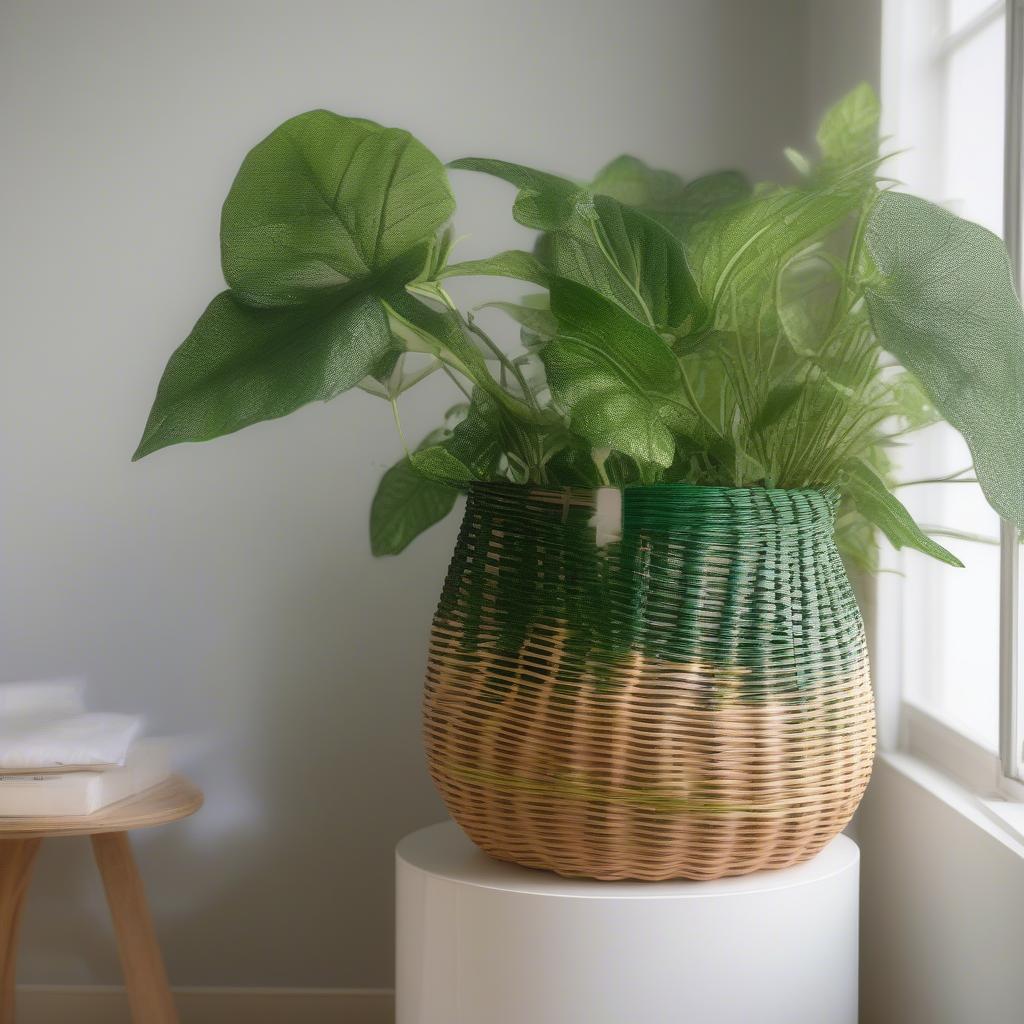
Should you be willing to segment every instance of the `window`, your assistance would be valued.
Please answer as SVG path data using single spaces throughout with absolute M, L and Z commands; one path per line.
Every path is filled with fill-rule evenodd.
M 967 740 L 974 749 L 999 756 L 1005 777 L 1022 779 L 1024 706 L 1019 675 L 1021 586 L 1017 569 L 1019 545 L 1015 530 L 1000 522 L 974 482 L 928 483 L 945 477 L 969 477 L 970 456 L 961 438 L 944 423 L 915 435 L 900 452 L 901 498 L 920 522 L 936 529 L 938 539 L 962 559 L 967 569 L 952 569 L 912 552 L 891 554 L 887 567 L 902 575 L 897 587 L 883 586 L 880 614 L 897 617 L 899 635 L 885 650 L 899 660 L 904 726 L 926 719 Z M 883 86 L 884 131 L 904 150 L 891 161 L 888 172 L 908 189 L 945 206 L 1003 236 L 1020 270 L 1022 108 L 1024 104 L 1024 0 L 885 0 Z

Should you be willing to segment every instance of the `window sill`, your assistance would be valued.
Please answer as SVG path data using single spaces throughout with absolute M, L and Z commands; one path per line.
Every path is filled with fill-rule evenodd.
M 1024 858 L 1024 785 L 1003 776 L 998 755 L 980 743 L 968 737 L 916 705 L 904 701 L 901 711 L 900 749 L 880 752 L 879 759 L 962 815 Z
M 878 759 L 907 779 L 936 798 L 1005 847 L 1024 859 L 1024 805 L 1017 801 L 979 795 L 922 759 L 907 752 L 880 752 Z
M 986 814 L 1005 832 L 1024 847 L 1024 805 L 1020 801 L 1003 799 L 991 800 L 982 800 L 980 802 Z
M 998 754 L 979 740 L 916 703 L 905 699 L 900 710 L 898 749 L 923 761 L 943 772 L 969 790 L 986 796 L 999 794 L 1017 796 L 1002 789 L 1004 779 Z

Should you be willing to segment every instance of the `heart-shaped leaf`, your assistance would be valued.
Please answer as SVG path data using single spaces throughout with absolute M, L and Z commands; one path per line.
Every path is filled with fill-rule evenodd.
M 878 197 L 868 222 L 865 241 L 877 274 L 869 279 L 865 289 L 870 320 L 880 343 L 911 371 L 934 406 L 963 436 L 972 454 L 979 481 L 990 504 L 999 514 L 1024 529 L 1024 315 L 1015 292 L 1009 258 L 1002 242 L 990 232 L 924 200 L 902 193 L 888 192 Z
M 694 224 L 706 218 L 717 208 L 746 199 L 751 191 L 750 183 L 742 173 L 737 171 L 713 172 L 686 183 L 673 172 L 652 168 L 634 156 L 622 155 L 604 167 L 589 185 L 593 192 L 610 196 L 628 206 L 633 207 L 664 226 L 678 238 L 683 238 Z
M 663 209 L 642 210 L 664 226 L 675 236 L 684 241 L 696 225 L 712 216 L 720 209 L 749 199 L 752 189 L 749 180 L 739 171 L 729 170 L 709 174 L 695 179 L 688 183 L 673 206 Z
M 686 187 L 684 181 L 674 172 L 652 168 L 634 156 L 623 154 L 603 167 L 592 180 L 589 187 L 596 194 L 607 195 L 628 206 L 641 209 L 647 212 L 673 210 L 680 201 Z
M 409 318 L 431 313 L 407 293 L 404 287 L 445 260 L 451 234 L 435 235 L 455 207 L 442 164 L 407 132 L 316 110 L 285 122 L 247 155 L 225 203 L 222 220 L 222 261 L 231 290 L 216 297 L 166 367 L 136 458 L 177 442 L 207 440 L 262 420 L 282 416 L 311 401 L 329 399 L 367 379 L 379 379 L 393 372 L 398 353 L 391 328 L 391 309 L 401 307 Z
M 609 195 L 598 195 L 572 181 L 515 164 L 472 158 L 454 162 L 451 167 L 492 173 L 520 189 L 512 212 L 521 224 L 547 232 L 537 250 L 554 275 L 580 283 L 619 304 L 635 318 L 661 332 L 679 337 L 693 332 L 705 319 L 706 311 L 695 284 L 681 244 L 665 227 Z
M 845 95 L 826 112 L 817 131 L 816 139 L 822 154 L 825 169 L 834 169 L 862 163 L 870 163 L 877 154 L 879 145 L 880 104 L 874 91 L 867 83 L 862 83 Z
M 448 437 L 412 454 L 411 459 L 416 469 L 427 477 L 461 487 L 473 481 L 487 481 L 499 477 L 519 482 L 543 482 L 544 468 L 554 452 L 569 441 L 568 435 L 558 416 L 549 409 L 530 421 L 511 413 L 505 405 L 496 401 L 484 389 L 476 388 L 464 416 Z
M 449 168 L 482 172 L 499 178 L 515 186 L 519 190 L 513 210 L 516 220 L 524 226 L 544 231 L 556 230 L 571 216 L 578 204 L 589 204 L 590 194 L 585 187 L 562 177 L 514 163 L 486 158 L 468 157 L 449 163 Z
M 371 550 L 375 556 L 394 555 L 399 553 L 424 531 L 448 515 L 458 495 L 458 490 L 443 483 L 428 479 L 414 467 L 409 458 L 405 457 L 389 469 L 381 479 L 371 506 L 370 521 Z M 426 439 L 420 447 L 429 447 L 443 439 L 448 431 L 437 431 Z
M 166 366 L 135 460 L 173 443 L 208 440 L 238 430 L 253 423 L 286 415 L 310 401 L 328 401 L 375 371 L 393 344 L 385 308 L 378 295 L 350 286 L 319 301 L 301 306 L 261 309 L 244 305 L 229 290 L 218 294 Z
M 286 121 L 247 154 L 223 207 L 221 227 L 222 261 L 226 281 L 241 299 L 253 305 L 281 305 L 305 301 L 310 295 L 376 274 L 407 252 L 432 238 L 454 211 L 454 202 L 443 166 L 433 154 L 407 132 L 316 109 Z
M 553 399 L 569 412 L 571 429 L 597 447 L 608 447 L 644 462 L 664 467 L 671 465 L 675 452 L 674 432 L 697 428 L 696 416 L 677 404 L 682 388 L 679 363 L 659 336 L 614 304 L 592 290 L 568 280 L 556 279 L 551 287 L 551 308 L 559 326 L 559 334 L 541 350 Z
M 640 213 L 607 196 L 595 196 L 592 213 L 587 216 L 577 212 L 560 230 L 548 234 L 546 254 L 554 274 L 584 285 L 615 301 L 637 319 L 658 331 L 678 337 L 690 334 L 704 321 L 706 310 L 698 292 L 681 245 L 664 227 Z
M 831 231 L 859 206 L 861 198 L 842 181 L 812 190 L 778 188 L 721 208 L 695 227 L 687 242 L 687 253 L 701 295 L 713 312 L 715 326 L 723 330 L 756 330 L 762 326 L 767 302 L 773 315 L 776 275 L 789 256 Z
M 480 389 L 476 389 L 465 415 L 448 437 L 411 454 L 411 461 L 416 470 L 429 479 L 461 486 L 477 481 L 485 481 L 493 478 L 504 450 L 501 427 L 502 408 Z

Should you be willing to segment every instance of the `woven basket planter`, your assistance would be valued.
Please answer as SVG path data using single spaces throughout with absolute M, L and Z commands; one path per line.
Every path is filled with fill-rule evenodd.
M 621 541 L 598 548 L 593 527 L 595 492 L 542 490 L 490 483 L 474 486 L 433 626 L 425 698 L 425 733 L 430 772 L 453 817 L 480 848 L 497 858 L 568 875 L 607 879 L 714 878 L 791 865 L 811 857 L 844 827 L 858 804 L 870 774 L 874 750 L 874 716 L 863 624 L 833 539 L 836 495 L 814 490 L 733 489 L 671 484 L 625 490 Z

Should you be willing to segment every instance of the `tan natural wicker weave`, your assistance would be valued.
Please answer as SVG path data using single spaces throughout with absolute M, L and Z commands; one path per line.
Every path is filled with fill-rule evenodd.
M 495 857 L 564 874 L 605 879 L 714 878 L 791 865 L 812 856 L 844 827 L 858 804 L 870 774 L 874 748 L 874 714 L 862 624 L 832 539 L 833 498 L 818 492 L 735 491 L 713 488 L 643 488 L 627 493 L 623 542 L 598 550 L 589 525 L 594 496 L 488 485 L 474 488 L 432 633 L 425 702 L 426 745 L 432 776 L 454 818 L 480 847 Z

